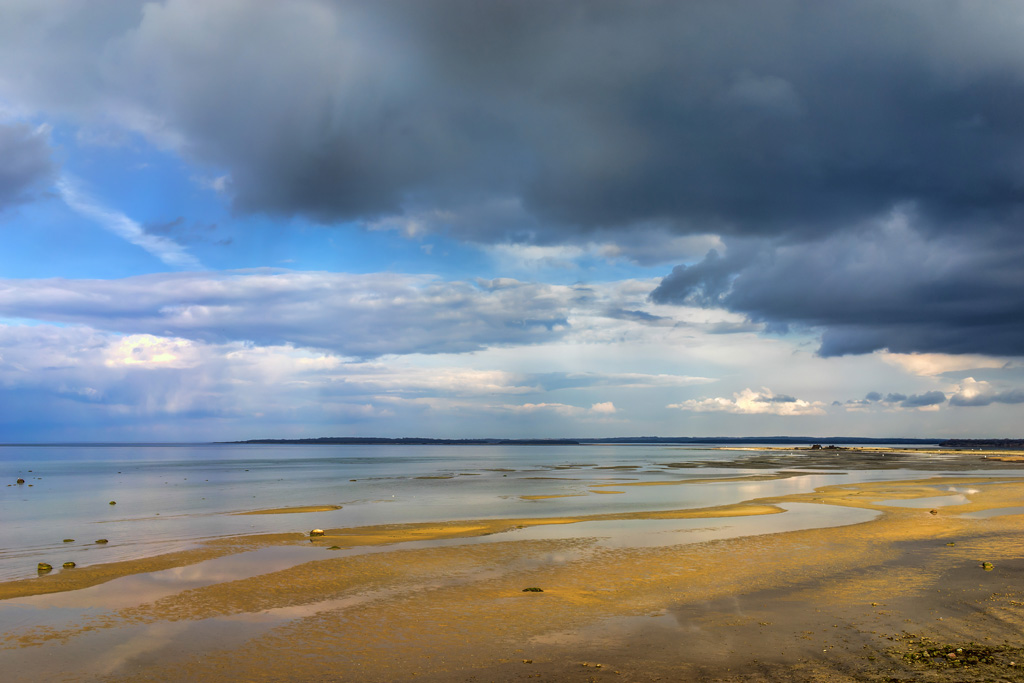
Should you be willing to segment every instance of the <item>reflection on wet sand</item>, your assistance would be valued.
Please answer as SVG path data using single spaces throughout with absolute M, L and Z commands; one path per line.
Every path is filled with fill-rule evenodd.
M 147 574 L 154 564 L 140 561 L 106 586 L 1 602 L 0 616 L 8 626 L 0 650 L 9 671 L 32 671 L 33 678 L 71 669 L 88 678 L 181 680 L 446 680 L 476 676 L 482 680 L 512 680 L 538 673 L 550 680 L 585 680 L 599 670 L 647 681 L 663 675 L 731 680 L 733 666 L 776 680 L 860 680 L 913 679 L 919 672 L 892 649 L 904 630 L 948 639 L 1020 637 L 1024 607 L 1015 578 L 1024 568 L 1018 549 L 1024 514 L 978 519 L 977 514 L 1011 508 L 1020 501 L 1022 481 L 1013 477 L 945 477 L 906 481 L 861 482 L 707 508 L 328 529 L 323 537 L 282 534 L 210 542 L 211 556 L 177 556 L 182 565 Z M 965 501 L 933 512 L 908 503 L 953 495 Z M 1018 678 L 1007 658 L 978 675 Z M 50 580 L 0 584 L 11 595 Z M 995 564 L 993 572 L 977 568 L 981 560 Z
M 299 506 L 256 510 L 233 513 L 239 515 L 254 515 L 277 514 L 296 514 L 314 512 L 323 512 L 343 509 L 342 505 L 310 505 L 306 506 Z

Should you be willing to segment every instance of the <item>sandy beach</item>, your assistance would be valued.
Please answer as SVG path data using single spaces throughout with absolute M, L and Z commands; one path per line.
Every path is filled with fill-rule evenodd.
M 6 617 L 0 660 L 16 680 L 119 681 L 406 681 L 866 681 L 1024 681 L 1024 556 L 1019 545 L 1024 526 L 1024 478 L 994 471 L 983 476 L 949 474 L 910 480 L 852 483 L 704 508 L 566 516 L 470 520 L 325 529 L 322 536 L 305 533 L 261 534 L 212 540 L 192 550 L 62 571 L 0 585 Z M 858 523 L 676 543 L 609 546 L 587 532 L 595 525 L 655 525 L 690 519 L 711 528 L 720 520 L 784 518 L 803 505 L 858 514 Z M 736 481 L 801 477 L 793 471 L 737 477 Z M 301 517 L 303 510 L 287 507 L 252 511 Z M 699 486 L 704 480 L 657 481 L 660 486 Z M 641 482 L 594 484 L 619 490 Z

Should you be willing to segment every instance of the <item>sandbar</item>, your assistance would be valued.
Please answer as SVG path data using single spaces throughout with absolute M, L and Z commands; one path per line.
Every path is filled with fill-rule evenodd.
M 330 511 L 343 509 L 342 505 L 310 505 L 306 506 L 298 506 L 278 508 L 264 509 L 240 512 L 233 514 L 240 515 L 256 515 L 279 514 L 290 514 L 320 512 Z
M 459 521 L 334 529 L 313 540 L 296 533 L 220 539 L 194 551 L 118 565 L 136 572 L 205 562 L 214 555 L 296 544 L 324 548 L 324 558 L 236 580 L 229 578 L 136 605 L 103 610 L 101 604 L 73 619 L 43 626 L 11 625 L 0 642 L 9 672 L 31 668 L 34 680 L 63 670 L 64 680 L 259 681 L 519 681 L 667 680 L 836 682 L 1024 680 L 1024 555 L 1020 548 L 1024 514 L 972 519 L 967 513 L 1018 506 L 1024 489 L 1021 477 L 948 476 L 827 486 L 803 493 L 755 499 L 740 504 L 687 510 L 640 511 L 571 517 Z M 603 520 L 715 518 L 755 514 L 778 514 L 794 502 L 868 509 L 880 513 L 873 520 L 850 525 L 655 547 L 604 547 L 590 539 L 502 540 L 486 543 L 440 544 L 534 525 Z M 0 584 L 0 598 L 31 594 L 29 584 L 71 590 L 75 581 L 58 576 Z M 880 503 L 955 495 L 962 503 L 928 510 Z M 332 557 L 326 549 L 381 545 L 377 552 Z M 97 643 L 131 643 L 94 652 Z M 410 541 L 438 541 L 433 545 L 406 545 Z

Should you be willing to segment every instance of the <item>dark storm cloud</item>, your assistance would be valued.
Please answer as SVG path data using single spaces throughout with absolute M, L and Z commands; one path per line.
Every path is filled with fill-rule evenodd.
M 22 68 L 38 77 L 13 79 L 9 91 L 23 98 L 87 110 L 108 101 L 137 127 L 231 173 L 239 209 L 304 214 L 327 221 L 395 215 L 411 206 L 456 211 L 498 200 L 521 201 L 537 240 L 566 239 L 577 233 L 651 222 L 679 231 L 755 235 L 817 230 L 874 214 L 901 200 L 917 200 L 938 225 L 967 218 L 1004 216 L 1020 207 L 1019 162 L 1024 84 L 1017 76 L 1024 61 L 1013 19 L 1022 12 L 1018 3 L 837 1 L 828 3 L 728 1 L 714 3 L 512 0 L 408 0 L 383 3 L 306 0 L 284 3 L 169 1 L 112 9 L 104 21 L 91 3 L 68 3 L 62 18 L 11 29 L 1 56 L 28 60 Z M 508 239 L 517 228 L 499 223 L 461 228 L 480 241 Z M 40 37 L 63 41 L 55 55 L 43 50 Z
M 68 0 L 57 15 L 22 0 L 0 28 L 0 98 L 59 111 L 89 125 L 117 123 L 228 175 L 236 209 L 449 233 L 465 241 L 551 244 L 603 240 L 635 246 L 640 263 L 658 260 L 646 235 L 723 235 L 727 243 L 702 261 L 675 269 L 654 293 L 656 302 L 728 307 L 779 333 L 795 324 L 823 330 L 822 356 L 889 350 L 1019 355 L 1024 347 L 1020 222 L 1024 219 L 1024 46 L 1019 30 L 1024 8 L 1017 0 L 908 0 L 760 1 L 456 0 L 221 2 L 186 0 L 96 8 L 94 3 Z M 898 235 L 870 229 L 899 206 L 914 218 Z
M 906 408 L 911 408 L 924 407 L 942 404 L 946 401 L 946 395 L 940 391 L 931 391 L 923 394 L 910 396 L 900 402 L 900 406 Z
M 33 190 L 37 190 L 45 182 L 53 179 L 56 169 L 52 159 L 46 134 L 22 124 L 0 125 L 0 210 L 11 205 L 26 201 Z
M 816 240 L 763 243 L 745 241 L 735 250 L 736 256 L 721 257 L 713 251 L 695 265 L 676 267 L 651 294 L 655 302 L 697 305 L 717 305 L 744 314 L 753 322 L 795 324 L 824 330 L 818 354 L 825 356 L 866 353 L 881 349 L 904 353 L 915 352 L 972 353 L 1015 356 L 1024 352 L 1024 270 L 1019 265 L 1024 257 L 1024 245 L 1014 230 L 984 236 L 973 232 L 924 238 L 919 215 L 909 210 L 875 225 L 828 235 Z

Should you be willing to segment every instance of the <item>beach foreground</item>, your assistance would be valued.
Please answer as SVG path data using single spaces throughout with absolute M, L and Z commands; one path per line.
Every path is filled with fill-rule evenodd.
M 282 534 L 220 539 L 195 550 L 0 584 L 7 611 L 0 658 L 12 680 L 309 681 L 519 681 L 643 681 L 674 680 L 767 681 L 1024 681 L 1024 510 L 1020 510 L 1024 480 L 995 474 L 841 485 L 719 508 L 598 516 L 606 520 L 706 519 L 709 525 L 729 515 L 777 515 L 789 505 L 824 505 L 872 511 L 878 516 L 858 524 L 667 545 L 614 547 L 584 535 L 518 539 L 517 534 L 548 526 L 572 527 L 593 518 L 536 518 L 413 524 L 328 530 L 321 536 Z M 907 507 L 952 494 L 960 505 Z M 17 620 L 19 603 L 33 616 Z

